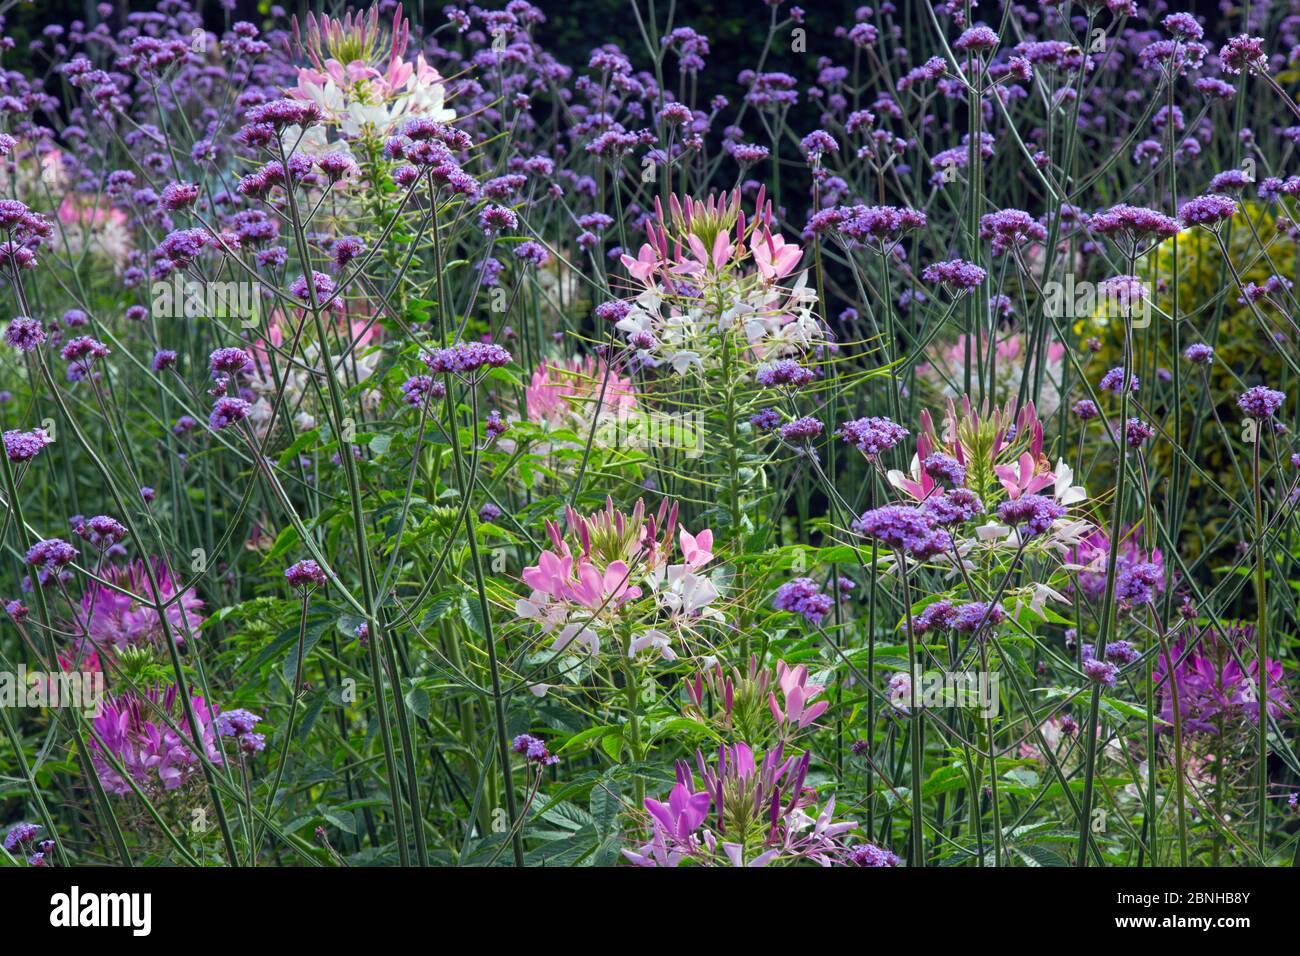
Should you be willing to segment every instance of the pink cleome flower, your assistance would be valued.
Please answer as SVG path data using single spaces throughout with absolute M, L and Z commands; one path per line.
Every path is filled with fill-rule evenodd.
M 195 634 L 204 621 L 203 605 L 193 588 L 180 589 L 163 562 L 153 557 L 151 564 L 157 583 L 157 593 L 153 591 L 144 563 L 138 559 L 123 567 L 109 567 L 100 575 L 121 591 L 95 582 L 83 597 L 81 604 L 81 620 L 91 641 L 102 647 L 120 648 L 158 642 L 164 635 L 163 622 L 153 604 L 164 604 L 168 627 L 179 645 L 184 643 L 188 634 Z
M 178 790 L 200 769 L 200 761 L 192 749 L 192 740 L 172 729 L 159 712 L 165 713 L 177 727 L 188 728 L 183 709 L 176 706 L 177 688 L 171 685 L 164 691 L 154 688 L 141 693 L 132 692 L 107 700 L 93 725 L 100 740 L 90 739 L 91 759 L 100 780 L 107 791 L 116 795 L 132 793 L 132 787 L 106 757 L 111 754 L 140 789 L 150 795 Z M 222 753 L 217 741 L 216 710 L 197 695 L 191 700 L 204 750 L 209 762 L 222 764 Z

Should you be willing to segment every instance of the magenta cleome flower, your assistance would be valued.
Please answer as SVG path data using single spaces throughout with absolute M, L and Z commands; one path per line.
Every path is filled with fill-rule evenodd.
M 194 741 L 188 734 L 188 724 L 177 704 L 177 687 L 171 685 L 164 691 L 154 688 L 141 692 L 130 692 L 107 700 L 93 723 L 99 739 L 92 737 L 89 743 L 92 763 L 105 790 L 118 796 L 134 793 L 128 778 L 148 796 L 157 797 L 181 789 L 199 774 L 201 762 L 194 749 Z M 224 762 L 219 744 L 216 711 L 199 696 L 193 696 L 190 701 L 199 728 L 200 748 L 210 763 L 220 766 Z M 168 715 L 172 725 L 187 730 L 183 736 L 161 719 L 159 711 Z M 107 758 L 110 754 L 126 773 L 124 778 Z
M 173 578 L 166 564 L 160 558 L 150 558 L 148 570 L 143 560 L 134 560 L 123 566 L 110 565 L 99 572 L 108 584 L 91 583 L 81 600 L 79 619 L 89 638 L 95 645 L 118 648 L 159 644 L 169 630 L 176 644 L 182 644 L 192 635 L 197 635 L 204 621 L 203 602 L 194 590 Z M 150 579 L 150 570 L 157 585 L 156 590 Z M 157 609 L 161 604 L 165 609 L 161 617 Z
M 1177 686 L 1178 708 L 1184 735 L 1197 734 L 1214 735 L 1235 730 L 1243 721 L 1257 722 L 1259 718 L 1259 664 L 1253 653 L 1254 628 L 1227 628 L 1226 633 L 1212 631 L 1202 637 L 1195 650 L 1183 660 L 1186 642 L 1180 639 L 1171 644 L 1168 655 L 1159 654 L 1153 675 L 1160 704 L 1161 732 L 1172 732 L 1174 714 L 1169 663 L 1174 661 L 1173 679 Z M 1266 658 L 1268 713 L 1276 718 L 1291 709 L 1284 670 L 1280 661 Z M 1238 657 L 1247 665 L 1243 670 Z

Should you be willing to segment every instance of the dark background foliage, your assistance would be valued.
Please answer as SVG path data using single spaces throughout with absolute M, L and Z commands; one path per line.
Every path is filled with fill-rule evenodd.
M 610 41 L 635 51 L 642 42 L 628 0 L 531 0 L 549 18 L 538 31 L 539 38 L 562 59 L 577 63 L 593 47 Z M 751 65 L 767 31 L 769 8 L 762 0 L 694 0 L 675 4 L 675 26 L 690 26 L 709 37 L 713 53 L 709 62 L 719 75 L 733 81 L 736 72 Z M 38 35 L 46 24 L 66 24 L 75 19 L 93 19 L 97 0 L 31 0 L 17 4 L 7 15 L 13 37 Z M 851 24 L 854 10 L 863 5 L 849 0 L 805 1 L 809 31 L 809 63 L 816 57 L 816 30 L 829 32 L 838 24 Z M 371 5 L 367 0 L 271 3 L 266 0 L 236 0 L 229 18 L 257 20 L 277 8 L 291 13 L 322 9 L 341 11 L 349 6 L 365 9 Z M 1218 35 L 1214 24 L 1222 15 L 1219 0 L 1176 0 L 1172 3 L 1156 2 L 1159 9 L 1192 11 L 1206 18 L 1209 35 Z M 407 2 L 405 6 L 412 18 L 440 24 L 448 0 L 432 0 L 423 3 Z M 214 29 L 220 29 L 228 14 L 217 0 L 204 0 L 199 4 Z M 121 13 L 156 9 L 155 0 L 116 0 L 112 3 Z M 1000 16 L 1001 3 L 986 0 L 976 8 L 976 19 Z M 894 0 L 899 9 L 918 6 L 928 0 Z M 667 0 L 655 3 L 662 22 L 671 8 Z M 489 9 L 505 5 L 484 0 L 479 4 Z M 781 9 L 784 14 L 792 4 L 786 1 Z M 1030 9 L 1038 0 L 1024 0 Z

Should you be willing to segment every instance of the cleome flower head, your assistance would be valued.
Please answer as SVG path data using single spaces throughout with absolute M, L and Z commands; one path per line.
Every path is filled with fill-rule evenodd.
M 158 643 L 167 629 L 178 644 L 183 644 L 188 636 L 197 634 L 204 621 L 203 604 L 193 588 L 185 588 L 173 578 L 166 564 L 158 558 L 152 558 L 149 565 L 157 586 L 155 591 L 144 562 L 137 559 L 123 566 L 109 566 L 99 573 L 108 584 L 92 583 L 81 599 L 79 622 L 95 645 L 116 649 Z M 161 617 L 157 606 L 165 607 Z
M 193 739 L 176 731 L 171 727 L 188 728 L 183 708 L 177 706 L 177 688 L 170 685 L 165 691 L 155 688 L 140 692 L 130 692 L 107 700 L 93 723 L 99 739 L 91 738 L 89 742 L 92 763 L 105 790 L 120 797 L 132 793 L 132 787 L 107 758 L 110 754 L 147 796 L 156 796 L 181 789 L 201 770 L 201 761 L 195 752 Z M 200 733 L 200 746 L 208 761 L 219 766 L 224 761 L 218 740 L 217 713 L 201 696 L 193 696 L 191 703 Z M 164 713 L 170 720 L 171 726 L 163 718 Z

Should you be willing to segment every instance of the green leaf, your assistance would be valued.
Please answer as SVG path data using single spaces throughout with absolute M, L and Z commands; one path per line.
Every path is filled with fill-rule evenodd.
M 430 699 L 427 691 L 423 687 L 415 686 L 409 689 L 405 695 L 404 699 L 408 708 L 418 717 L 423 720 L 428 720 L 430 709 Z
M 286 682 L 292 686 L 296 676 L 299 661 L 298 648 L 295 643 L 286 657 L 282 669 L 282 674 Z M 303 639 L 301 658 L 304 663 L 319 639 L 324 628 L 319 625 L 306 627 Z
M 443 618 L 455 603 L 456 590 L 444 590 L 435 597 L 422 621 L 422 627 L 427 627 Z
M 291 523 L 281 531 L 265 559 L 268 563 L 286 554 L 297 545 L 300 539 L 296 528 Z
M 321 815 L 325 820 L 344 832 L 351 834 L 356 834 L 356 823 L 354 814 L 348 810 L 326 807 L 322 807 L 320 811 Z
M 572 831 L 577 831 L 585 827 L 593 827 L 595 822 L 592 816 L 586 811 L 567 801 L 549 806 L 540 816 L 548 822 Z
M 604 736 L 601 741 L 602 749 L 613 759 L 617 761 L 619 759 L 622 749 L 623 743 L 622 728 Z
M 563 753 L 589 742 L 602 737 L 609 733 L 619 733 L 619 728 L 612 726 L 604 725 L 585 729 L 570 737 L 554 752 Z
M 1108 697 L 1101 697 L 1102 705 L 1124 715 L 1145 721 L 1148 715 L 1144 708 L 1128 702 Z M 1158 723 L 1166 723 L 1158 717 L 1156 719 Z
M 1063 867 L 1069 865 L 1068 861 L 1059 854 L 1045 847 L 1036 845 L 1023 846 L 1016 846 L 1016 851 L 1024 860 L 1028 866 L 1035 867 L 1047 866 L 1054 867 Z
M 482 614 L 482 609 L 477 594 L 468 593 L 462 594 L 460 605 L 460 614 L 462 619 L 473 634 L 480 636 L 486 636 L 486 626 Z
M 300 452 L 316 443 L 320 437 L 320 428 L 315 428 L 299 435 L 282 453 L 278 460 L 278 466 L 283 469 L 287 468 Z

